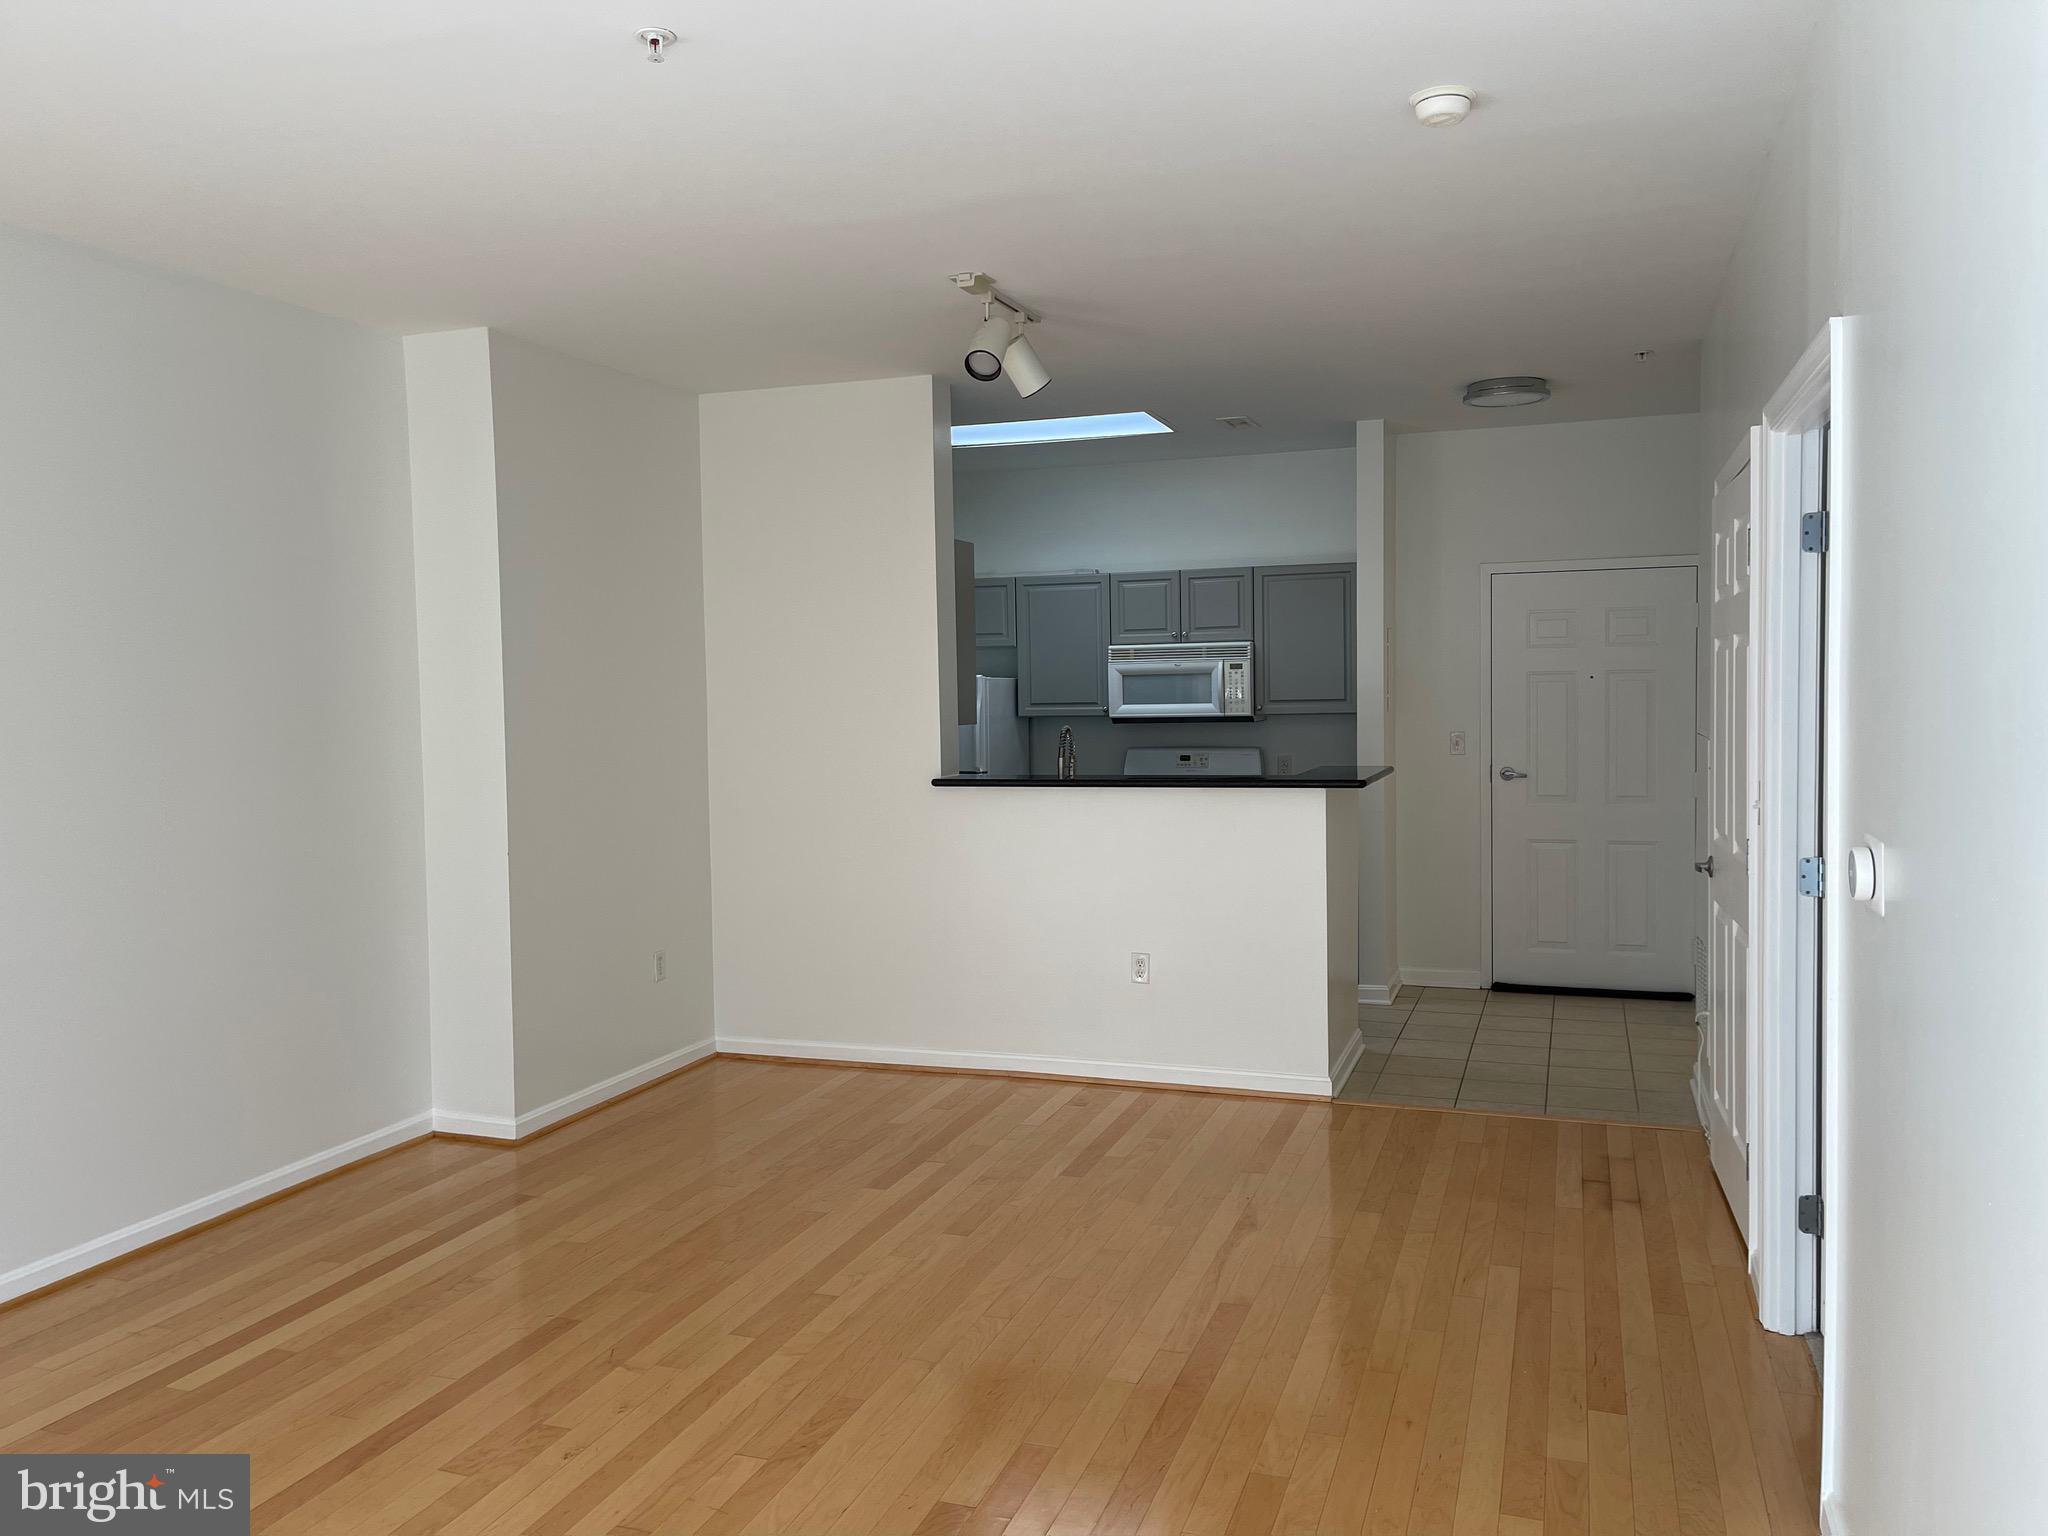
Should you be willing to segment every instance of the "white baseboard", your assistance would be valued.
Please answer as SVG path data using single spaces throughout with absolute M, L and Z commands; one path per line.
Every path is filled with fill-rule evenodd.
M 32 1292 L 88 1270 L 400 1144 L 425 1135 L 431 1127 L 431 1116 L 420 1115 L 359 1136 L 59 1253 L 0 1274 L 0 1302 Z
M 1364 1049 L 1364 1037 L 1355 1029 L 1350 1039 L 1331 1069 L 1329 1085 L 1329 1091 L 1332 1098 L 1341 1089 L 1355 1067 Z
M 1360 983 L 1357 988 L 1357 999 L 1360 1004 L 1384 1006 L 1393 1002 L 1403 988 L 1404 983 L 1399 980 L 1391 984 Z
M 1831 1494 L 1823 1498 L 1820 1511 L 1819 1528 L 1822 1536 L 1850 1536 L 1850 1529 L 1841 1511 L 1838 1498 Z
M 432 1130 L 438 1134 L 505 1140 L 509 1142 L 517 1139 L 516 1123 L 512 1118 L 475 1115 L 436 1110 L 431 1114 Z
M 513 1142 L 597 1106 L 716 1053 L 716 1042 L 706 1039 L 654 1059 L 513 1118 L 475 1115 L 436 1110 L 432 1115 L 433 1129 L 439 1133 Z
M 516 1120 L 515 1135 L 523 1137 L 620 1096 L 670 1073 L 712 1056 L 718 1047 L 715 1041 L 706 1039 L 671 1052 L 520 1115 Z
M 1331 1090 L 1328 1076 L 1241 1071 L 1172 1064 L 933 1050 L 870 1044 L 720 1035 L 716 1047 L 723 1053 L 864 1064 L 974 1070 L 1099 1079 L 1159 1086 L 1201 1087 L 1328 1098 Z
M 1402 967 L 1401 981 L 1408 986 L 1474 989 L 1483 988 L 1486 984 L 1478 970 L 1425 969 Z

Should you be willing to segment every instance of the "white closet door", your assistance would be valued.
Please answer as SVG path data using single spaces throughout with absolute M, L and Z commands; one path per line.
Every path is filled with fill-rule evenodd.
M 1749 1102 L 1750 848 L 1756 802 L 1752 771 L 1752 609 L 1751 566 L 1752 473 L 1746 465 L 1717 488 L 1712 515 L 1709 676 L 1712 742 L 1709 778 L 1708 832 L 1712 871 L 1709 887 L 1709 959 L 1706 1040 L 1699 1070 L 1712 1163 L 1746 1239 L 1750 1209 L 1748 1154 L 1751 1106 Z
M 1495 574 L 1491 594 L 1492 961 L 1495 982 L 1690 994 L 1693 979 L 1694 689 L 1698 619 L 1697 576 L 1692 566 Z

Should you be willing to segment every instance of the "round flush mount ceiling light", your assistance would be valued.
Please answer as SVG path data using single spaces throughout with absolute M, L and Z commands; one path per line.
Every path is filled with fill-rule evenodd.
M 647 62 L 661 64 L 666 61 L 667 49 L 676 43 L 677 37 L 673 31 L 663 28 L 643 28 L 636 35 L 648 49 Z
M 1474 91 L 1464 87 L 1438 86 L 1416 92 L 1410 98 L 1410 103 L 1420 123 L 1429 127 L 1446 127 L 1462 122 L 1472 109 L 1475 98 Z
M 1468 406 L 1487 408 L 1515 407 L 1540 403 L 1550 398 L 1551 391 L 1547 380 L 1538 376 L 1503 376 L 1471 382 L 1463 390 L 1463 402 Z

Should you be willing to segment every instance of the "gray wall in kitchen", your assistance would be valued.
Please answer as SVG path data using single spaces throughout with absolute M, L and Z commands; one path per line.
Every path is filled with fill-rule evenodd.
M 954 451 L 955 537 L 975 543 L 977 572 L 988 574 L 1052 573 L 1084 569 L 1132 571 L 1345 561 L 1356 559 L 1356 455 L 1349 448 L 1118 463 L 979 470 L 975 450 Z

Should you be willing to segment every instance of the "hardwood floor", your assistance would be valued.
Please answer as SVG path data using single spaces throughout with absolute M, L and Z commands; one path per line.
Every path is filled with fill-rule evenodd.
M 803 1533 L 807 1536 L 1077 1536 L 1081 1533 L 1783 1533 L 1815 1530 L 1819 1398 L 1801 1343 L 1762 1334 L 1753 1320 L 1735 1236 L 1696 1132 L 1009 1080 L 717 1061 L 522 1148 L 418 1145 L 0 1316 L 0 1448 L 251 1452 L 259 1532 Z

